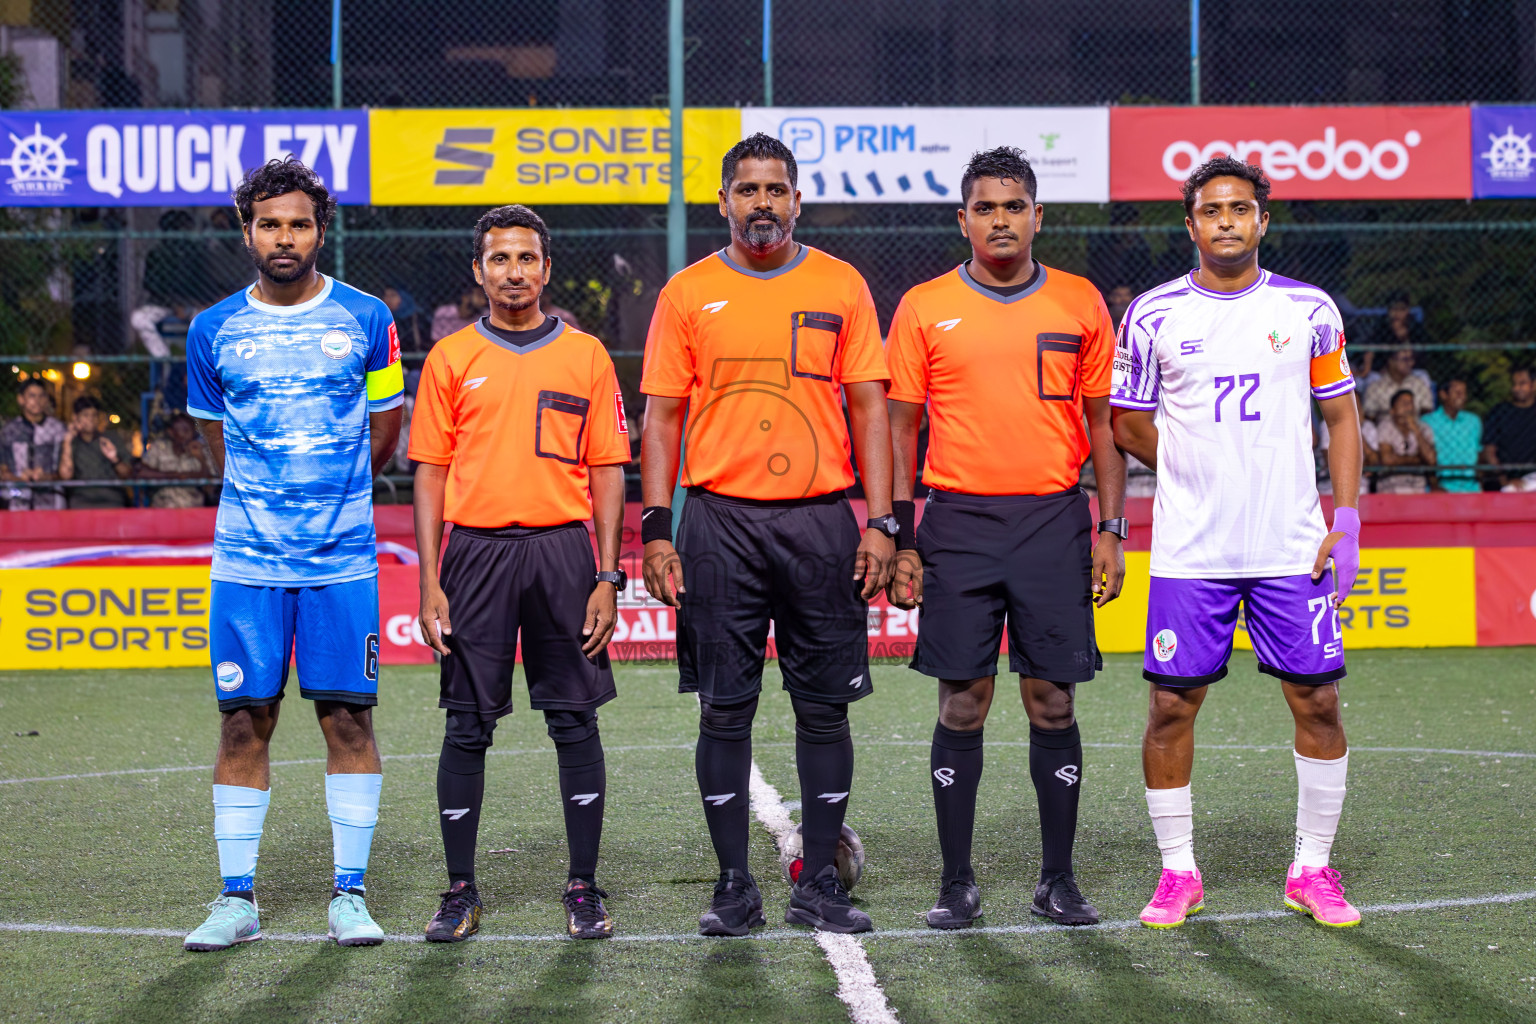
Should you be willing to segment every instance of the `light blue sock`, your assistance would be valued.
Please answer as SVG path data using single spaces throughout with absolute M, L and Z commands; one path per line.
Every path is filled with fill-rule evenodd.
M 363 876 L 367 867 L 373 834 L 377 821 L 382 779 L 382 774 L 332 774 L 326 776 L 326 799 L 333 832 L 335 887 L 342 890 L 363 888 Z
M 212 788 L 215 811 L 214 832 L 219 856 L 220 870 L 226 892 L 249 891 L 253 889 L 260 840 L 270 799 L 270 791 L 246 787 L 215 784 Z

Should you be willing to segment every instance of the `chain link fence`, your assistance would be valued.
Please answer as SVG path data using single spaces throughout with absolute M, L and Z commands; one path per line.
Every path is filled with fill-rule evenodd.
M 1203 0 L 1193 27 L 1189 0 L 1111 0 L 1091 5 L 979 0 L 960 6 L 913 0 L 831 4 L 799 0 L 697 0 L 685 6 L 685 102 L 691 106 L 795 105 L 966 106 L 1224 103 L 1228 104 L 1536 102 L 1536 5 L 1516 0 L 1285 0 L 1269 5 Z M 340 66 L 333 62 L 332 5 L 321 0 L 35 0 L 1 5 L 0 107 L 665 106 L 667 93 L 667 4 L 592 0 L 465 0 L 450 7 L 421 0 L 341 0 Z M 1536 201 L 1274 202 L 1264 265 L 1326 288 L 1343 310 L 1368 416 L 1394 425 L 1382 445 L 1415 448 L 1388 407 L 1397 391 L 1409 390 L 1421 416 L 1442 405 L 1441 386 L 1463 380 L 1467 406 L 1495 436 L 1468 441 L 1465 419 L 1442 432 L 1438 463 L 1511 465 L 1460 477 L 1397 461 L 1369 468 L 1381 488 L 1501 486 L 1536 466 L 1536 433 L 1519 371 L 1536 363 Z M 162 439 L 186 392 L 179 357 L 189 317 L 251 278 L 232 209 L 0 209 L 0 357 L 11 384 L 41 378 L 62 421 L 71 420 L 75 398 L 90 395 L 140 468 L 146 445 Z M 470 229 L 480 209 L 436 207 L 349 207 L 320 261 L 329 273 L 344 252 L 345 278 L 393 307 L 408 365 L 417 365 L 435 340 L 479 313 L 469 265 Z M 640 411 L 639 357 L 654 300 L 667 276 L 664 207 L 544 206 L 555 240 L 550 302 L 610 346 L 631 410 Z M 1194 262 L 1178 203 L 1053 204 L 1047 191 L 1045 231 L 1035 248 L 1042 262 L 1093 279 L 1118 316 L 1134 293 L 1186 271 Z M 855 264 L 869 280 L 884 326 L 907 287 L 947 270 L 969 254 L 949 205 L 806 205 L 797 236 Z M 697 259 L 726 242 L 724 225 L 712 207 L 689 208 L 688 258 Z M 123 491 L 143 503 L 166 484 Z M 403 456 L 386 488 L 409 482 Z M 15 467 L 14 450 L 0 444 L 0 464 Z M 0 397 L 0 419 L 14 415 L 9 398 Z

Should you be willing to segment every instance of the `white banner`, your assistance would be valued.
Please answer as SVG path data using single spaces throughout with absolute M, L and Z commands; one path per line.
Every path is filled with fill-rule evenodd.
M 799 184 L 804 202 L 884 203 L 947 203 L 959 206 L 959 184 L 966 163 L 975 152 L 1007 144 L 1022 149 L 1036 172 L 1040 202 L 1107 202 L 1109 197 L 1109 113 L 1106 107 L 1066 108 L 791 108 L 767 107 L 742 109 L 743 136 L 762 131 L 782 139 L 794 151 L 799 169 Z

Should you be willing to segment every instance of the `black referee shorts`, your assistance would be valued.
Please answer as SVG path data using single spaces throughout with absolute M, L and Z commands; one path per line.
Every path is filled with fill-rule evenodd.
M 440 583 L 448 600 L 451 631 L 446 641 L 452 655 L 442 659 L 440 707 L 499 717 L 512 711 L 511 690 L 520 632 L 531 707 L 536 710 L 585 710 L 597 707 L 617 696 L 607 650 L 591 661 L 581 651 L 587 602 L 595 586 L 596 563 L 587 530 L 581 522 L 546 528 L 511 527 L 493 530 L 455 526 L 440 567 Z
M 678 652 L 681 692 L 697 692 L 706 703 L 731 704 L 749 700 L 760 692 L 769 625 L 772 619 L 784 688 L 798 697 L 825 703 L 847 703 L 873 692 L 868 667 L 867 603 L 859 596 L 860 584 L 852 579 L 854 556 L 862 534 L 844 494 L 777 502 L 730 498 L 697 488 L 691 489 L 679 522 L 676 541 L 686 584 L 678 616 Z
M 923 563 L 924 586 L 913 669 L 941 679 L 967 680 L 995 675 L 1005 617 L 1009 634 L 1011 672 L 1062 684 L 1089 681 L 1103 664 L 1095 639 L 1091 593 L 1092 527 L 1088 498 L 1079 487 L 1069 491 L 1041 496 L 982 496 L 932 491 L 915 537 Z

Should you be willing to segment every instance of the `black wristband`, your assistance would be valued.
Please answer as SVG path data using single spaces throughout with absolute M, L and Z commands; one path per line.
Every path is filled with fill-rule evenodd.
M 915 550 L 915 502 L 910 500 L 904 501 L 892 501 L 893 513 L 898 522 L 898 533 L 895 539 L 895 546 L 897 550 Z
M 641 534 L 642 544 L 647 544 L 653 541 L 664 540 L 669 542 L 673 541 L 673 513 L 670 506 L 651 506 L 643 509 L 641 519 Z

